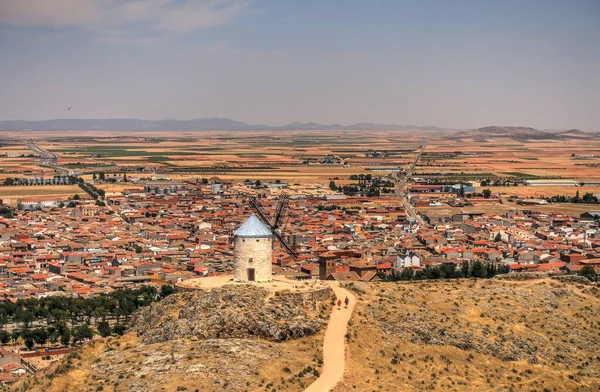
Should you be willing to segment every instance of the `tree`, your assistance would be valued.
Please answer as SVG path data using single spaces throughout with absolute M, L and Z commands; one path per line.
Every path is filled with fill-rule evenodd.
M 93 173 L 92 179 L 95 181 L 97 178 L 96 173 Z
M 5 187 L 6 186 L 10 186 L 14 185 L 14 179 L 12 178 L 6 178 L 4 182 Z
M 113 327 L 113 332 L 117 335 L 122 335 L 124 334 L 126 330 L 126 326 L 124 324 L 116 323 Z
M 33 336 L 33 338 L 38 345 L 44 345 L 48 339 L 48 333 L 46 329 L 44 328 L 37 328 L 39 329 L 32 330 Z
M 329 188 L 333 191 L 337 191 L 337 187 L 335 182 L 332 179 L 329 184 Z
M 69 343 L 71 338 L 71 334 L 69 330 L 67 329 L 65 329 L 62 333 L 60 337 L 60 341 L 62 345 L 67 346 Z
M 4 330 L 1 330 L 0 333 L 0 342 L 5 345 L 9 343 L 11 339 L 10 333 Z
M 70 201 L 67 205 L 68 208 L 73 208 L 77 206 L 77 205 L 74 201 Z
M 162 297 L 165 297 L 174 293 L 175 291 L 174 287 L 172 285 L 168 284 L 167 285 L 163 285 L 161 288 L 161 292 L 160 293 Z
M 103 321 L 99 323 L 98 322 L 97 328 L 99 333 L 102 337 L 106 337 L 111 335 L 111 329 L 108 323 L 109 322 Z
M 484 189 L 483 191 L 482 189 L 482 193 L 484 197 L 485 198 L 490 198 L 491 194 L 492 193 L 490 189 Z
M 494 239 L 494 242 L 498 242 L 502 241 L 502 237 L 500 232 L 498 232 Z
M 598 278 L 598 277 L 593 266 L 589 265 L 585 265 L 579 272 L 579 276 L 580 275 L 589 279 L 590 281 L 595 282 Z
M 59 208 L 63 208 L 65 207 L 65 203 L 61 201 L 62 202 L 59 202 L 58 206 Z
M 77 194 L 75 194 L 72 199 L 73 200 L 80 200 L 80 196 Z
M 401 273 L 400 276 L 400 280 L 407 281 L 409 281 L 413 279 L 414 274 L 414 270 L 411 268 L 404 268 Z
M 35 344 L 35 343 L 33 331 L 26 329 L 21 331 L 24 343 L 27 349 L 31 351 Z
M 484 264 L 480 261 L 479 260 L 475 260 L 471 265 L 471 269 L 470 273 L 472 277 L 481 278 L 486 278 L 486 269 L 484 268 Z
M 462 198 L 464 198 L 465 195 L 464 186 L 465 185 L 461 184 L 458 192 L 458 196 Z
M 126 173 L 123 173 L 123 181 L 125 182 L 129 181 L 127 179 L 127 177 Z
M 73 328 L 73 343 L 76 344 L 77 342 L 82 341 L 85 339 L 92 339 L 94 334 L 94 333 L 91 329 L 88 324 L 82 324 L 84 325 L 77 326 Z
M 0 216 L 7 219 L 12 219 L 13 217 L 13 215 L 10 209 L 6 207 L 0 207 Z

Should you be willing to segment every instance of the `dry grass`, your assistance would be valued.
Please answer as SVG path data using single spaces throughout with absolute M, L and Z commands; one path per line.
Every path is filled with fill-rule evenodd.
M 335 391 L 417 391 L 428 390 L 451 391 L 594 391 L 600 386 L 600 367 L 598 326 L 600 322 L 600 294 L 598 290 L 547 280 L 512 282 L 493 280 L 460 280 L 411 283 L 383 283 L 361 286 L 367 291 L 357 303 L 349 331 L 348 365 L 345 378 Z
M 46 196 L 51 197 L 71 197 L 77 194 L 82 198 L 86 198 L 89 196 L 83 190 L 76 185 L 47 185 L 45 186 L 4 186 L 0 187 L 0 199 L 8 201 L 12 204 L 16 202 L 17 199 L 24 199 L 42 197 Z

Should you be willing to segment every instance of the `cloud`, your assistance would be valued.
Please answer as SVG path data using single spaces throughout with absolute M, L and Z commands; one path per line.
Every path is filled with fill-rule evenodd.
M 98 41 L 121 43 L 125 42 L 146 44 L 154 39 L 149 37 L 129 37 L 126 32 L 141 27 L 155 33 L 167 31 L 174 32 L 187 32 L 227 24 L 244 13 L 252 0 L 0 0 L 0 26 L 60 28 L 72 28 L 96 33 Z

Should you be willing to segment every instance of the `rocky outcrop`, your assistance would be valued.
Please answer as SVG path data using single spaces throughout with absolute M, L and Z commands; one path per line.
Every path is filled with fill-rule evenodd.
M 311 315 L 311 310 L 315 310 L 319 302 L 330 298 L 332 290 L 328 289 L 304 293 L 279 293 L 271 298 L 267 290 L 251 286 L 237 286 L 233 285 L 207 291 L 202 290 L 182 292 L 168 297 L 164 300 L 144 308 L 136 313 L 131 323 L 132 328 L 145 344 L 163 342 L 180 338 L 220 339 L 227 338 L 245 338 L 256 337 L 277 342 L 312 335 L 320 330 L 325 321 L 317 315 Z

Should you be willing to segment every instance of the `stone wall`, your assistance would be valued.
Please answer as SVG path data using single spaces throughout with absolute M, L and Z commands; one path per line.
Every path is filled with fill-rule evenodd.
M 255 272 L 255 282 L 264 282 L 272 280 L 272 237 L 256 238 L 252 238 L 236 237 L 234 244 L 235 248 L 234 255 L 234 279 L 243 282 L 248 281 L 248 268 L 254 268 Z
M 289 301 L 293 303 L 296 303 L 304 308 L 314 309 L 313 310 L 317 309 L 317 303 L 324 302 L 333 299 L 334 295 L 332 289 L 329 287 L 323 287 L 325 288 L 317 289 L 312 291 L 304 292 L 291 292 L 283 291 L 275 293 L 275 297 L 279 298 L 281 302 Z

